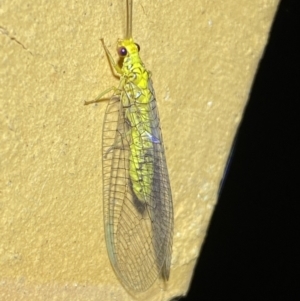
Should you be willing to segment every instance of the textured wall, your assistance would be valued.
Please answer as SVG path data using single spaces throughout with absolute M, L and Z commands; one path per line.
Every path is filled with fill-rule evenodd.
M 92 99 L 106 88 L 117 84 L 117 80 L 113 77 L 99 39 L 104 36 L 107 45 L 113 52 L 117 38 L 123 37 L 125 29 L 125 1 L 82 1 L 29 1 L 1 1 L 0 10 L 0 182 L 0 300 L 134 300 L 120 284 L 111 267 L 107 256 L 104 238 L 102 216 L 102 184 L 101 151 L 102 125 L 106 104 L 84 106 L 83 101 Z M 141 47 L 141 56 L 147 68 L 151 70 L 159 108 L 173 195 L 175 215 L 174 244 L 171 278 L 166 287 L 158 281 L 149 291 L 138 297 L 142 300 L 167 300 L 172 296 L 186 293 L 216 200 L 219 184 L 235 133 L 241 120 L 253 79 L 266 42 L 278 0 L 210 0 L 187 1 L 173 0 L 155 1 L 135 0 L 134 4 L 133 35 Z

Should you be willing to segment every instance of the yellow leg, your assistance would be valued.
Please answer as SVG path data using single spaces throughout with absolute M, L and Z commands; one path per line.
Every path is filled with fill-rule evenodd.
M 107 98 L 102 98 L 103 96 L 107 94 L 111 91 L 115 91 L 114 92 L 118 89 L 117 88 L 113 86 L 114 87 L 111 87 L 105 90 L 100 94 L 98 96 L 96 99 L 89 101 L 85 101 L 84 105 L 88 105 L 93 103 L 97 103 L 105 100 L 107 100 L 111 97 Z
M 112 69 L 116 71 L 118 76 L 122 74 L 122 70 L 115 62 L 113 58 L 105 44 L 103 38 L 100 39 L 102 43 Z M 89 101 L 85 101 L 84 105 L 90 105 L 88 104 L 96 103 L 100 102 L 104 100 L 109 100 L 106 98 L 101 98 L 105 95 L 112 91 L 116 92 L 117 90 L 117 88 L 113 86 L 114 87 L 111 87 L 102 92 L 96 99 Z
M 107 56 L 112 67 L 117 73 L 119 75 L 123 74 L 122 73 L 122 70 L 119 65 L 116 64 L 112 56 L 109 51 L 104 42 L 104 39 L 102 38 L 100 39 L 102 43 Z

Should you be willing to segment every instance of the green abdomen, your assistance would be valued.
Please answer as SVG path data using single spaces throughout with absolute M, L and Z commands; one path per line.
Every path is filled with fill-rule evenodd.
M 129 161 L 130 177 L 134 193 L 141 202 L 147 202 L 151 193 L 153 178 L 153 166 L 154 162 L 153 143 L 151 140 L 151 121 L 149 117 L 149 104 L 135 104 L 134 106 L 127 115 L 127 117 L 131 125 L 130 136 L 130 156 Z

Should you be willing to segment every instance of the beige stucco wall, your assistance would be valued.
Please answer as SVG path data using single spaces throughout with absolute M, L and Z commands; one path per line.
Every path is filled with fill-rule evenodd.
M 109 48 L 113 51 L 117 38 L 123 36 L 125 29 L 125 1 L 117 0 L 37 1 L 5 0 L 0 2 L 0 239 L 0 300 L 32 301 L 37 300 L 136 300 L 168 300 L 187 291 L 192 274 L 216 201 L 219 184 L 235 133 L 241 120 L 255 73 L 266 43 L 278 0 L 201 0 L 184 2 L 180 0 L 134 0 L 134 14 L 133 35 L 140 45 L 142 60 L 152 73 L 159 108 L 173 195 L 175 215 L 174 246 L 170 282 L 165 286 L 158 282 L 146 293 L 135 297 L 128 294 L 120 284 L 109 263 L 104 238 L 102 216 L 102 183 L 101 150 L 102 125 L 106 104 L 84 106 L 83 101 L 92 99 L 107 87 L 118 84 L 113 76 L 98 38 L 104 37 Z

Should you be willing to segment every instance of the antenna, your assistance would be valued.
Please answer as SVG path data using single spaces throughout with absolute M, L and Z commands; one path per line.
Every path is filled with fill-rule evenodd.
M 133 3 L 132 5 L 132 0 L 127 0 L 127 22 L 126 33 L 126 37 L 124 38 L 128 39 L 132 38 L 132 9 Z

